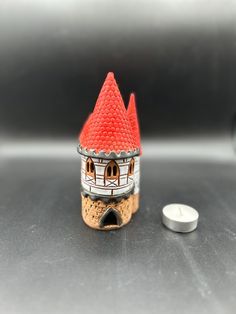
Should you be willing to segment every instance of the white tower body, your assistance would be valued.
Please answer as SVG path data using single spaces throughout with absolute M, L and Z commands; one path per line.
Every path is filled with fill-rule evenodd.
M 108 159 L 98 158 L 92 157 L 82 156 L 81 163 L 81 178 L 82 186 L 87 194 L 94 194 L 104 196 L 119 196 L 133 192 L 136 193 L 135 194 L 139 192 L 139 157 L 132 157 L 120 159 Z M 118 167 L 117 172 L 118 170 L 119 175 L 115 178 L 108 178 L 106 175 L 106 169 L 110 162 L 115 162 Z M 88 159 L 92 160 L 94 167 L 94 175 L 91 176 L 86 167 Z M 129 169 L 132 158 L 134 161 L 134 169 L 132 174 L 130 174 Z
M 134 158 L 135 162 L 134 165 L 134 194 L 138 194 L 140 189 L 140 158 L 141 157 L 137 156 L 135 157 Z

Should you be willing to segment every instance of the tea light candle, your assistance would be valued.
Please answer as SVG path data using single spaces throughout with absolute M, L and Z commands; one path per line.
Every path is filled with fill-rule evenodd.
M 172 231 L 185 233 L 190 232 L 196 229 L 197 227 L 199 215 L 197 211 L 193 208 L 189 206 L 182 204 L 170 204 L 166 206 L 165 206 L 162 211 L 162 221 L 164 225 Z

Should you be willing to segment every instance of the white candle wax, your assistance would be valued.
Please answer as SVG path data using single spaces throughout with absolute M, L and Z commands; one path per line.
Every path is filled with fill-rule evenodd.
M 162 221 L 165 226 L 173 231 L 185 233 L 190 232 L 196 229 L 198 221 L 199 215 L 197 211 L 193 208 L 189 206 L 182 204 L 170 204 L 166 206 L 165 206 L 162 211 Z

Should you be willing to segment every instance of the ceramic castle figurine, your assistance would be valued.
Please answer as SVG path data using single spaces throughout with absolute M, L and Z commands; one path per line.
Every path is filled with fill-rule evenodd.
M 139 187 L 140 165 L 140 134 L 134 94 L 131 94 L 129 104 L 126 111 L 120 92 L 114 77 L 114 73 L 109 72 L 106 78 L 98 98 L 93 112 L 89 117 L 84 126 L 80 135 L 79 140 L 78 151 L 81 155 L 81 174 L 82 190 L 81 194 L 82 200 L 82 216 L 85 223 L 90 227 L 101 230 L 107 230 L 116 229 L 121 227 L 129 222 L 132 216 L 137 210 L 139 206 Z

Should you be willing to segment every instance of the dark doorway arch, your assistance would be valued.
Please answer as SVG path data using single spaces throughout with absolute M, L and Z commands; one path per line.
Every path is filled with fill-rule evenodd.
M 120 226 L 121 224 L 121 218 L 118 212 L 113 208 L 109 208 L 102 217 L 100 221 L 100 227 L 102 228 L 106 226 L 112 225 L 116 226 Z

